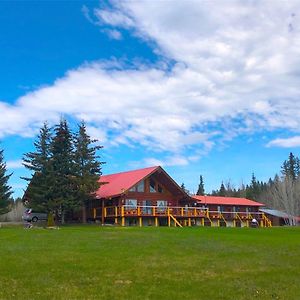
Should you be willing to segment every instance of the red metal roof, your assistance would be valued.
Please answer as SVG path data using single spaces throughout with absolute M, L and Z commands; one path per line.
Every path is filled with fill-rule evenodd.
M 128 190 L 140 181 L 154 172 L 160 167 L 156 166 L 147 168 L 124 172 L 108 175 L 102 175 L 99 182 L 104 183 L 96 193 L 96 198 L 107 198 L 119 195 L 123 193 Z
M 223 205 L 252 206 L 264 206 L 264 204 L 251 200 L 244 198 L 227 197 L 215 196 L 203 196 L 193 195 L 192 198 L 196 200 L 198 204 L 208 204 Z

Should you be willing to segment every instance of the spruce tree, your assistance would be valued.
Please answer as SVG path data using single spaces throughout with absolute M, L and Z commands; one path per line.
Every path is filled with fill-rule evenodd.
M 99 189 L 100 185 L 99 181 L 101 174 L 101 166 L 104 162 L 99 161 L 96 152 L 104 146 L 92 145 L 98 141 L 91 139 L 87 133 L 86 126 L 83 121 L 79 126 L 78 131 L 74 138 L 74 148 L 75 146 L 74 155 L 75 168 L 76 186 L 76 196 L 78 201 L 81 205 L 82 209 L 82 220 L 85 224 L 86 220 L 86 207 L 88 202 L 93 198 L 93 194 Z
M 75 178 L 73 145 L 73 137 L 66 120 L 62 119 L 59 124 L 55 126 L 54 131 L 55 133 L 51 145 L 51 166 L 52 170 L 51 181 L 51 194 L 50 205 L 61 218 L 61 223 L 65 223 L 65 214 L 81 206 L 75 194 L 75 187 L 76 183 Z
M 218 191 L 218 196 L 222 196 L 225 197 L 226 195 L 226 190 L 223 182 L 222 181 L 220 188 L 219 193 Z
M 51 154 L 50 150 L 51 136 L 51 131 L 46 122 L 45 122 L 39 133 L 37 139 L 34 143 L 35 148 L 35 152 L 31 152 L 24 154 L 23 159 L 23 165 L 32 172 L 31 177 L 21 177 L 28 182 L 28 186 L 24 197 L 29 203 L 30 207 L 39 211 L 51 212 L 52 208 L 49 202 L 51 198 L 51 168 L 50 162 Z
M 0 148 L 0 214 L 3 214 L 9 211 L 10 198 L 12 194 L 11 188 L 8 184 L 9 177 L 13 174 L 7 174 L 7 171 L 6 164 L 4 161 L 4 150 Z
M 198 186 L 198 189 L 196 195 L 204 195 L 205 193 L 203 178 L 202 174 L 201 176 L 200 174 L 200 182 Z
M 185 193 L 189 194 L 190 193 L 189 190 L 187 190 L 184 183 L 181 184 L 181 188 Z
M 181 185 L 181 188 L 184 192 L 185 190 L 185 184 L 183 182 Z
M 294 180 L 297 178 L 298 178 L 300 170 L 300 162 L 298 157 L 295 157 L 293 153 L 292 152 L 289 154 L 289 158 L 283 162 L 283 164 L 281 168 L 281 173 L 282 171 L 283 176 L 287 177 L 287 176 Z

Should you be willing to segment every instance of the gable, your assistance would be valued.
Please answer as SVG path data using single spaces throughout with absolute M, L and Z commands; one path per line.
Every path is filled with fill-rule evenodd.
M 189 197 L 177 184 L 161 167 L 157 166 L 153 167 L 136 170 L 125 172 L 101 176 L 100 182 L 102 185 L 96 193 L 96 198 L 108 198 L 115 197 L 128 192 L 132 191 L 136 191 L 139 187 L 141 192 L 142 186 L 146 187 L 146 181 L 148 184 L 151 180 L 155 182 L 155 188 L 157 191 L 161 188 L 169 191 L 172 195 L 176 196 L 180 195 Z

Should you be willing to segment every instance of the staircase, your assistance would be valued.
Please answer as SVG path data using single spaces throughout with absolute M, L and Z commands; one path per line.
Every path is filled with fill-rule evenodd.
M 182 226 L 172 214 L 169 214 L 169 217 L 174 221 L 175 225 L 176 227 L 176 225 L 180 227 L 182 227 Z
M 265 216 L 265 213 L 264 215 L 263 213 L 262 218 L 264 222 L 266 227 L 272 227 L 272 223 L 269 218 Z
M 224 222 L 227 228 L 227 222 L 224 217 L 222 213 L 220 213 L 220 217 Z

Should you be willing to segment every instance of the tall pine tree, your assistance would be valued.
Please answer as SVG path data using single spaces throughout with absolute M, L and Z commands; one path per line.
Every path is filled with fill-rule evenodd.
M 198 189 L 196 195 L 204 195 L 205 193 L 204 184 L 203 177 L 204 176 L 200 175 L 200 181 L 198 187 Z
M 293 180 L 297 179 L 300 174 L 300 161 L 298 157 L 295 157 L 293 153 L 292 152 L 289 154 L 289 158 L 283 162 L 283 164 L 281 168 L 281 173 L 282 171 L 283 176 L 287 177 L 287 176 L 291 178 Z
M 55 133 L 51 145 L 51 166 L 52 170 L 51 181 L 51 197 L 50 204 L 57 214 L 61 216 L 61 223 L 65 223 L 65 217 L 66 213 L 78 208 L 80 204 L 76 196 L 75 189 L 76 184 L 75 175 L 74 155 L 73 150 L 73 137 L 66 120 L 62 119 L 59 124 L 55 126 Z
M 226 196 L 226 190 L 223 182 L 222 182 L 219 190 L 218 195 L 224 197 Z
M 75 173 L 76 181 L 76 196 L 78 201 L 82 207 L 82 220 L 85 224 L 86 220 L 86 207 L 88 202 L 93 198 L 93 194 L 99 189 L 100 185 L 99 181 L 101 174 L 101 166 L 104 162 L 99 161 L 99 157 L 96 152 L 104 146 L 94 145 L 97 141 L 90 138 L 90 137 L 87 133 L 86 126 L 83 121 L 79 126 L 78 132 L 75 136 L 74 141 L 75 150 L 74 151 Z
M 30 207 L 39 211 L 51 212 L 53 209 L 50 204 L 51 194 L 51 179 L 52 171 L 50 162 L 51 154 L 50 148 L 51 140 L 51 131 L 46 122 L 45 122 L 39 133 L 37 139 L 34 143 L 35 148 L 35 152 L 31 152 L 24 154 L 23 159 L 23 165 L 32 172 L 31 177 L 22 177 L 29 182 L 24 198 L 30 203 Z
M 4 150 L 0 148 L 0 214 L 3 214 L 9 211 L 10 196 L 12 195 L 11 187 L 8 185 L 8 181 L 10 177 L 12 174 L 7 174 L 6 164 L 4 161 L 4 154 L 3 156 Z
M 261 191 L 261 189 L 259 181 L 257 181 L 255 176 L 254 173 L 252 173 L 251 182 L 250 186 L 247 188 L 246 193 L 246 198 L 252 200 L 257 200 L 259 195 L 260 195 Z

